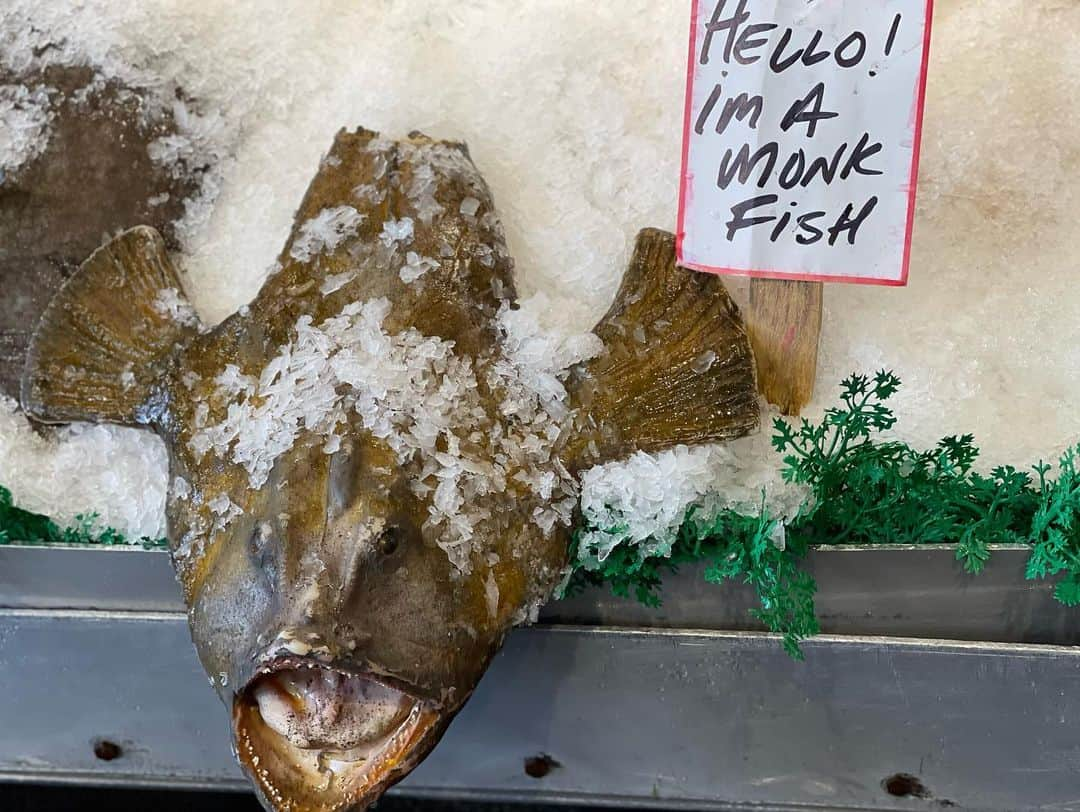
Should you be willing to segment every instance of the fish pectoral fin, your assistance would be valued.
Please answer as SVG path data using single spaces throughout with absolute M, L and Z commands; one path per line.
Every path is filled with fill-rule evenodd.
M 179 278 L 167 256 L 161 236 L 152 227 L 140 226 L 121 233 L 93 253 L 61 288 L 46 309 L 32 336 L 21 386 L 22 407 L 31 416 L 46 423 L 91 420 L 137 425 L 153 423 L 152 395 L 170 356 L 198 331 L 198 320 L 184 296 Z
M 578 469 L 624 457 L 637 450 L 654 452 L 682 444 L 699 444 L 736 438 L 755 430 L 759 420 L 755 362 L 742 318 L 719 276 L 677 267 L 674 235 L 655 229 L 644 229 L 638 236 L 634 254 L 611 308 L 594 329 L 606 347 L 598 357 L 576 369 L 571 382 L 571 400 L 576 412 L 573 432 L 562 455 L 567 464 Z

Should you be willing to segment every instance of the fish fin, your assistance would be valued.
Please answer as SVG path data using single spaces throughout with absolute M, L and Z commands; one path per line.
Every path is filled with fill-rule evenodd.
M 698 444 L 732 439 L 749 433 L 758 426 L 759 410 L 754 359 L 743 321 L 719 276 L 677 267 L 674 235 L 655 229 L 645 229 L 638 235 L 634 254 L 612 306 L 593 330 L 604 342 L 604 352 L 575 370 L 570 382 L 571 402 L 576 411 L 575 431 L 563 452 L 564 461 L 578 469 L 624 457 L 637 450 L 655 452 L 681 444 Z
M 141 226 L 125 231 L 95 251 L 66 282 L 47 307 L 32 336 L 21 384 L 22 406 L 29 415 L 44 422 L 99 421 L 140 426 L 154 422 L 154 391 L 174 350 L 198 331 L 198 320 L 183 294 L 180 280 L 166 253 L 162 238 L 154 228 Z

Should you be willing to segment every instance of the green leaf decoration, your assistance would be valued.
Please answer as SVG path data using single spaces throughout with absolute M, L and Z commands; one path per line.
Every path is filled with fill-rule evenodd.
M 1075 467 L 1080 448 L 1068 449 L 1059 461 L 1055 479 L 1052 467 L 1041 462 L 1027 472 L 1010 466 L 995 467 L 988 475 L 974 471 L 979 454 L 973 434 L 945 437 L 931 450 L 918 450 L 904 443 L 878 437 L 897 423 L 887 403 L 901 388 L 900 378 L 885 369 L 872 376 L 853 374 L 840 383 L 840 405 L 826 410 L 821 422 L 774 420 L 771 445 L 779 455 L 783 480 L 810 486 L 811 498 L 783 529 L 784 544 L 776 545 L 777 523 L 763 508 L 757 517 L 726 511 L 705 523 L 689 510 L 669 556 L 640 556 L 637 544 L 618 544 L 599 569 L 576 569 L 569 584 L 572 590 L 587 584 L 608 584 L 620 595 L 634 595 L 652 607 L 661 601 L 662 574 L 690 562 L 705 562 L 705 578 L 714 584 L 733 579 L 752 585 L 760 604 L 753 614 L 770 630 L 782 635 L 783 646 L 793 656 L 802 658 L 800 643 L 820 630 L 814 611 L 815 583 L 799 566 L 811 545 L 953 544 L 964 571 L 977 575 L 988 565 L 995 544 L 1027 544 L 1031 549 L 1025 577 L 1039 580 L 1065 574 L 1054 590 L 1055 598 L 1067 606 L 1080 605 L 1080 478 Z

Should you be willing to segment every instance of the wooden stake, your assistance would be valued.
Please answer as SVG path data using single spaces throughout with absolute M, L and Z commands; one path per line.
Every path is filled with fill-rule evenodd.
M 797 415 L 812 397 L 817 366 L 818 347 L 822 316 L 823 283 L 754 278 L 750 285 L 750 304 L 747 323 L 750 340 L 756 357 L 759 389 L 769 402 L 775 404 L 787 415 Z

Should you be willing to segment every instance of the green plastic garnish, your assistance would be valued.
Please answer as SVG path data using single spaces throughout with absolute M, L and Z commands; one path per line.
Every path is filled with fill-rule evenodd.
M 649 606 L 659 606 L 662 573 L 691 562 L 706 562 L 705 578 L 716 584 L 728 579 L 744 581 L 755 588 L 761 606 L 753 613 L 769 630 L 782 635 L 785 649 L 801 660 L 800 642 L 820 630 L 814 611 L 815 581 L 799 567 L 811 545 L 957 544 L 956 557 L 970 574 L 983 570 L 995 544 L 1027 544 L 1031 550 L 1026 572 L 1028 580 L 1061 576 L 1053 595 L 1066 606 L 1080 606 L 1080 477 L 1076 469 L 1077 447 L 1063 454 L 1053 479 L 1050 466 L 1040 463 L 1025 471 L 1008 466 L 997 467 L 987 475 L 972 470 L 979 454 L 972 435 L 945 437 L 933 449 L 920 451 L 905 443 L 880 439 L 879 434 L 895 426 L 896 418 L 886 403 L 902 385 L 893 373 L 882 371 L 873 376 L 853 375 L 842 381 L 840 405 L 826 411 L 820 422 L 774 420 L 772 445 L 781 456 L 784 480 L 808 485 L 812 496 L 779 536 L 776 522 L 763 508 L 759 516 L 745 516 L 728 509 L 706 523 L 691 509 L 685 517 L 669 557 L 642 557 L 635 545 L 621 544 L 596 568 L 577 567 L 567 588 L 572 593 L 587 584 L 608 584 L 618 596 L 633 596 Z M 574 555 L 585 530 L 599 530 L 588 526 L 575 533 Z

